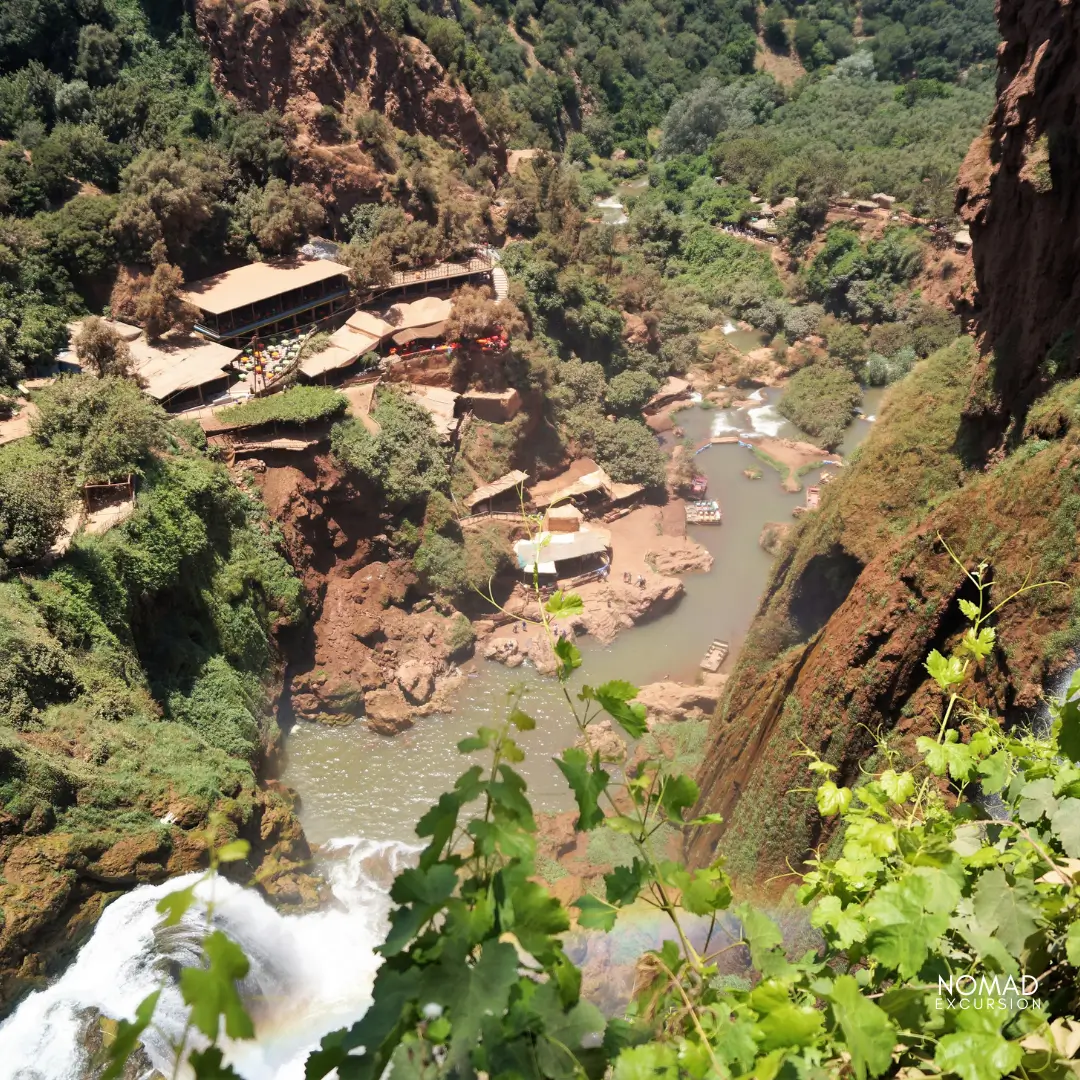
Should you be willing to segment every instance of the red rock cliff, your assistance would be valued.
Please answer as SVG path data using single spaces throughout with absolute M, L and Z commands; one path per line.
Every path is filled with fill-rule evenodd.
M 972 234 L 978 289 L 974 342 L 961 343 L 926 360 L 892 391 L 856 464 L 825 490 L 821 510 L 805 517 L 781 551 L 765 596 L 711 728 L 709 750 L 701 772 L 702 810 L 722 812 L 726 821 L 689 839 L 688 856 L 700 865 L 722 850 L 735 874 L 784 887 L 792 880 L 784 872 L 830 841 L 830 821 L 818 817 L 800 750 L 807 745 L 837 767 L 839 781 L 855 784 L 865 763 L 878 764 L 877 738 L 902 758 L 914 758 L 914 737 L 933 732 L 943 703 L 922 665 L 931 648 L 948 649 L 963 627 L 956 599 L 970 596 L 938 537 L 944 537 L 968 565 L 989 560 L 996 602 L 1027 580 L 1057 579 L 1072 584 L 1033 592 L 1002 610 L 997 627 L 1001 644 L 980 691 L 996 714 L 1014 722 L 1032 713 L 1047 678 L 1070 662 L 1080 644 L 1080 606 L 1072 601 L 1080 575 L 1080 369 L 1076 332 L 1080 324 L 1080 63 L 1080 16 L 1072 0 L 999 0 L 998 17 L 1004 40 L 999 52 L 998 100 L 984 135 L 974 142 L 961 171 L 957 205 Z
M 296 121 L 303 177 L 325 186 L 344 207 L 379 190 L 382 179 L 370 160 L 353 144 L 326 146 L 321 133 L 319 111 L 326 105 L 341 112 L 348 96 L 356 95 L 365 107 L 384 114 L 395 127 L 441 140 L 474 161 L 484 154 L 492 157 L 500 169 L 505 168 L 505 150 L 489 133 L 468 92 L 449 77 L 426 46 L 416 38 L 387 32 L 370 12 L 345 15 L 344 9 L 321 10 L 302 1 L 283 5 L 264 0 L 195 0 L 195 24 L 210 53 L 214 83 L 218 89 L 257 111 L 273 109 Z
M 1010 420 L 1020 417 L 1053 376 L 1076 373 L 1076 345 L 1062 338 L 1080 326 L 1080 185 L 1076 182 L 1080 171 L 1080 10 L 1067 0 L 998 0 L 997 17 L 1004 42 L 999 46 L 998 99 L 984 136 L 973 143 L 959 177 L 958 207 L 970 230 L 979 295 L 979 324 L 984 337 L 984 358 L 968 412 L 989 427 L 984 443 L 1000 435 Z M 1046 357 L 1056 343 L 1061 343 L 1046 365 Z

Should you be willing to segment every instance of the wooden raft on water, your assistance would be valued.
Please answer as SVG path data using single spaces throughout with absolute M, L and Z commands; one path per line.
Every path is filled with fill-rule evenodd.
M 729 643 L 715 638 L 700 664 L 701 669 L 711 673 L 717 673 L 729 654 Z

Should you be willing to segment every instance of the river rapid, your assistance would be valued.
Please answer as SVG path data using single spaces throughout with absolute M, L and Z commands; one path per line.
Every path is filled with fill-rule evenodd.
M 257 894 L 222 880 L 215 883 L 214 922 L 240 942 L 253 965 L 244 989 L 256 1023 L 257 1040 L 229 1048 L 228 1059 L 246 1080 L 300 1080 L 307 1051 L 328 1031 L 357 1019 L 367 1008 L 377 960 L 373 951 L 385 933 L 389 883 L 416 853 L 415 821 L 463 769 L 455 744 L 479 725 L 502 718 L 510 691 L 524 686 L 524 707 L 537 719 L 537 727 L 520 738 L 528 756 L 521 767 L 537 810 L 558 811 L 572 806 L 570 794 L 550 758 L 575 739 L 574 723 L 557 684 L 527 667 L 513 670 L 480 659 L 473 664 L 454 713 L 420 720 L 413 729 L 390 740 L 356 725 L 345 727 L 299 726 L 289 735 L 284 780 L 301 793 L 300 817 L 338 902 L 334 910 L 299 916 L 280 915 Z M 106 909 L 91 938 L 67 971 L 45 990 L 30 995 L 0 1028 L 0 1076 L 14 1080 L 81 1080 L 89 1075 L 85 1040 L 98 1012 L 111 1017 L 131 1017 L 139 1001 L 164 982 L 158 1029 L 145 1040 L 148 1059 L 158 1069 L 170 1064 L 169 1043 L 180 1032 L 185 1014 L 171 972 L 196 958 L 198 940 L 205 927 L 205 908 L 192 911 L 177 929 L 161 931 L 154 905 L 162 895 L 188 883 L 186 878 L 125 893 Z M 687 532 L 711 551 L 716 561 L 710 573 L 685 576 L 685 595 L 674 611 L 623 634 L 607 647 L 583 640 L 584 663 L 577 680 L 595 683 L 617 677 L 643 684 L 665 677 L 693 681 L 699 660 L 715 636 L 739 648 L 755 612 L 772 560 L 757 544 L 764 523 L 788 520 L 803 496 L 785 493 L 771 469 L 752 482 L 742 472 L 759 466 L 749 449 L 736 444 L 710 445 L 695 457 L 725 515 L 722 527 L 690 526 Z M 695 447 L 712 435 L 745 432 L 792 437 L 800 435 L 774 409 L 778 391 L 763 390 L 748 409 L 708 410 L 694 405 L 675 418 Z M 657 944 L 665 932 L 654 923 L 631 919 L 614 930 L 610 947 L 617 952 L 623 934 L 628 955 Z M 849 453 L 870 430 L 869 422 L 856 420 L 844 448 Z M 866 401 L 867 414 L 877 409 L 878 396 Z

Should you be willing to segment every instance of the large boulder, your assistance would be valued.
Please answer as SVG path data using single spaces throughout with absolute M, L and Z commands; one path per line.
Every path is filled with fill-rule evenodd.
M 423 661 L 413 660 L 406 662 L 399 667 L 396 676 L 397 684 L 407 700 L 415 705 L 421 705 L 429 701 L 435 689 L 435 678 L 431 664 Z
M 516 667 L 521 665 L 525 658 L 519 648 L 516 640 L 509 637 L 489 639 L 483 650 L 484 659 L 496 661 L 510 667 Z
M 718 703 L 727 679 L 727 675 L 710 675 L 704 684 L 688 685 L 670 681 L 662 681 L 641 687 L 636 700 L 646 706 L 647 720 L 650 729 L 657 723 L 679 722 L 688 719 L 699 719 L 712 714 Z
M 713 567 L 714 557 L 704 546 L 695 541 L 684 538 L 667 544 L 663 547 L 648 551 L 645 556 L 646 561 L 659 575 L 679 575 L 691 572 L 708 572 Z
M 371 730 L 384 735 L 395 735 L 413 726 L 413 710 L 398 688 L 387 688 L 371 691 L 365 695 L 366 724 Z

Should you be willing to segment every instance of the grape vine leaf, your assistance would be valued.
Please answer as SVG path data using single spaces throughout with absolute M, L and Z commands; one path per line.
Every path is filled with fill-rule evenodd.
M 137 1007 L 134 1021 L 118 1020 L 114 1038 L 107 1050 L 108 1065 L 102 1074 L 101 1080 L 119 1080 L 124 1071 L 125 1065 L 138 1044 L 142 1034 L 150 1024 L 161 993 L 160 988 L 147 996 Z
M 1058 805 L 1057 800 L 1054 796 L 1054 780 L 1044 777 L 1027 783 L 1021 790 L 1021 796 L 1017 813 L 1024 822 L 1033 823 L 1044 817 L 1051 818 Z
M 1023 1056 L 1020 1044 L 1010 1042 L 996 1032 L 961 1031 L 942 1036 L 939 1041 L 934 1060 L 944 1073 L 955 1073 L 964 1080 L 996 1080 L 1017 1068 Z
M 472 1070 L 468 1067 L 469 1056 L 478 1038 L 486 1016 L 500 1017 L 506 1010 L 511 988 L 518 979 L 518 962 L 516 949 L 508 942 L 488 941 L 484 943 L 479 960 L 470 970 L 465 991 L 456 995 L 452 1005 L 453 1032 L 446 1060 L 448 1074 L 471 1074 Z
M 1058 710 L 1058 747 L 1073 762 L 1080 763 L 1080 670 L 1074 673 Z
M 623 905 L 631 903 L 636 899 L 647 878 L 647 866 L 635 856 L 631 866 L 616 866 L 611 873 L 604 875 L 606 898 L 610 904 Z
M 638 692 L 638 687 L 620 680 L 606 683 L 594 689 L 593 696 L 603 710 L 609 714 L 631 738 L 639 739 L 647 733 L 646 712 L 644 705 L 632 701 Z
M 1022 953 L 1025 943 L 1037 928 L 1036 919 L 1038 912 L 1029 900 L 1034 888 L 1030 883 L 1021 878 L 1011 885 L 1004 871 L 999 866 L 986 871 L 979 877 L 972 894 L 974 913 L 982 928 L 987 932 L 995 934 L 1012 955 L 1019 957 Z
M 219 1017 L 224 1016 L 226 1034 L 231 1038 L 254 1038 L 254 1028 L 237 989 L 237 981 L 245 978 L 249 970 L 249 962 L 242 949 L 221 931 L 213 931 L 203 939 L 203 950 L 209 962 L 206 968 L 184 968 L 180 975 L 180 987 L 184 1002 L 191 1007 L 190 1017 L 193 1024 L 210 1039 L 218 1037 Z
M 925 664 L 926 669 L 942 691 L 947 691 L 952 686 L 962 682 L 965 674 L 963 663 L 957 656 L 951 656 L 947 659 L 935 648 L 929 655 Z
M 579 909 L 579 914 L 577 919 L 578 925 L 584 928 L 597 929 L 609 931 L 614 927 L 617 917 L 617 909 L 599 898 L 590 894 L 585 894 L 571 905 Z
M 1055 836 L 1059 839 L 1066 854 L 1071 858 L 1080 858 L 1080 799 L 1074 798 L 1067 798 L 1062 800 L 1054 811 L 1051 818 L 1051 825 Z
M 684 823 L 683 812 L 692 807 L 697 803 L 700 793 L 698 786 L 692 778 L 683 774 L 666 777 L 663 782 L 660 799 L 660 803 L 671 819 L 681 824 Z
M 589 758 L 583 750 L 577 747 L 571 747 L 564 751 L 562 756 L 554 759 L 556 764 L 565 777 L 573 790 L 580 814 L 574 827 L 579 831 L 588 831 L 600 824 L 604 819 L 604 814 L 598 803 L 598 798 L 608 784 L 609 775 L 600 765 L 599 754 L 593 754 L 591 770 Z
M 188 1060 L 193 1070 L 194 1080 L 241 1080 L 240 1076 L 228 1065 L 223 1062 L 223 1053 L 220 1047 L 210 1046 L 203 1050 L 192 1050 Z
M 832 929 L 841 948 L 847 949 L 857 942 L 866 940 L 866 928 L 862 920 L 854 912 L 861 914 L 857 905 L 851 905 L 845 910 L 839 896 L 827 895 L 819 900 L 811 915 L 811 924 L 816 928 L 828 927 Z
M 897 1036 L 896 1029 L 886 1013 L 876 1004 L 864 996 L 855 978 L 850 975 L 840 975 L 836 979 L 830 994 L 834 1015 L 842 1031 L 852 1059 L 852 1067 L 857 1080 L 880 1075 L 890 1067 Z

